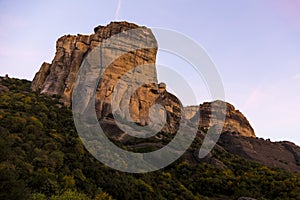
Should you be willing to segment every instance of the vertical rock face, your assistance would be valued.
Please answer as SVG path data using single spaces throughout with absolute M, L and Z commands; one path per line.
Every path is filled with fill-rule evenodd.
M 34 91 L 39 90 L 42 94 L 51 95 L 56 95 L 67 106 L 71 106 L 71 98 L 75 83 L 76 76 L 83 61 L 88 54 L 92 52 L 101 55 L 100 62 L 103 65 L 107 65 L 101 77 L 96 94 L 95 107 L 98 119 L 102 119 L 107 117 L 111 117 L 113 92 L 118 95 L 114 100 L 115 111 L 124 115 L 125 104 L 129 104 L 129 116 L 121 116 L 126 119 L 130 117 L 133 121 L 142 126 L 150 124 L 149 109 L 154 104 L 161 104 L 167 110 L 166 123 L 163 130 L 170 133 L 175 133 L 179 125 L 179 121 L 181 116 L 180 109 L 180 104 L 176 97 L 166 92 L 166 85 L 163 83 L 158 84 L 155 64 L 157 49 L 157 43 L 155 38 L 150 29 L 144 27 L 140 27 L 134 24 L 125 22 L 113 22 L 106 26 L 99 26 L 94 29 L 95 34 L 89 35 L 81 35 L 73 36 L 69 35 L 59 38 L 56 44 L 56 54 L 51 64 L 43 63 L 38 73 L 36 74 L 31 86 Z M 109 44 L 110 48 L 97 49 L 101 42 L 125 31 L 138 30 L 130 34 L 130 38 L 120 37 L 115 41 L 112 40 Z M 126 96 L 131 95 L 129 91 L 132 87 L 138 90 L 130 97 L 126 98 Z M 113 58 L 120 51 L 124 52 L 120 57 Z M 112 59 L 114 61 L 108 65 L 106 61 Z M 135 85 L 140 82 L 145 82 L 149 84 Z M 143 48 L 149 46 L 153 48 Z
M 130 100 L 129 107 L 131 117 L 133 121 L 142 126 L 148 125 L 152 123 L 154 124 L 158 124 L 166 122 L 165 124 L 162 124 L 162 131 L 164 132 L 173 134 L 176 133 L 179 127 L 182 114 L 181 109 L 182 111 L 182 106 L 179 100 L 175 96 L 171 94 L 166 91 L 166 86 L 164 83 L 156 84 L 148 84 L 141 87 L 134 92 Z M 154 104 L 162 106 L 155 109 Z
M 143 42 L 154 43 L 153 46 L 157 46 L 156 41 L 150 29 L 144 27 L 140 27 L 134 24 L 125 22 L 113 22 L 106 26 L 99 26 L 94 29 L 95 34 L 89 35 L 79 35 L 75 36 L 69 35 L 59 38 L 56 44 L 56 54 L 51 64 L 45 63 L 42 65 L 40 71 L 36 74 L 32 83 L 32 89 L 35 91 L 40 90 L 42 94 L 51 95 L 57 95 L 66 106 L 71 106 L 71 96 L 78 70 L 84 58 L 90 51 L 99 46 L 100 42 L 112 36 L 125 31 L 133 29 L 140 28 L 144 30 L 139 37 L 140 41 Z M 128 53 L 115 61 L 104 76 L 102 82 L 104 83 L 100 89 L 99 95 L 105 96 L 113 89 L 108 86 L 113 85 L 120 76 L 136 66 L 149 63 L 155 63 L 157 48 L 153 48 L 151 49 L 140 49 L 135 52 Z M 143 74 L 145 79 L 150 79 L 154 82 L 157 82 L 155 65 L 149 65 L 147 69 L 143 68 Z M 106 52 L 108 55 L 113 52 Z
M 50 72 L 50 70 L 51 64 L 44 62 L 41 67 L 39 71 L 40 72 L 37 72 L 32 83 L 31 87 L 33 91 L 41 90 L 43 86 L 44 82 L 45 84 L 46 79 Z
M 79 71 L 80 66 L 86 63 L 93 65 L 96 60 L 96 65 L 100 67 L 101 77 L 96 90 L 95 105 L 96 112 L 98 119 L 112 118 L 111 112 L 122 115 L 122 118 L 131 119 L 137 124 L 144 126 L 153 123 L 159 123 L 166 121 L 162 126 L 164 132 L 171 133 L 175 133 L 178 129 L 181 117 L 182 115 L 185 120 L 193 120 L 195 112 L 200 111 L 200 129 L 207 129 L 212 126 L 221 122 L 217 114 L 217 106 L 212 107 L 210 103 L 205 103 L 199 106 L 192 106 L 182 109 L 180 102 L 176 97 L 166 91 L 166 84 L 162 83 L 158 84 L 155 64 L 157 49 L 157 42 L 150 29 L 126 22 L 113 22 L 105 26 L 99 26 L 94 29 L 94 34 L 88 35 L 82 35 L 78 34 L 77 36 L 67 35 L 58 39 L 56 45 L 56 54 L 51 64 L 47 63 L 43 63 L 39 71 L 35 76 L 31 86 L 33 91 L 39 91 L 43 94 L 52 96 L 54 95 L 67 106 L 71 106 L 72 95 L 75 85 L 75 81 Z M 223 131 L 228 132 L 235 132 L 241 135 L 255 137 L 254 131 L 245 117 L 231 105 L 220 101 L 215 105 L 221 105 L 226 104 L 227 108 L 225 125 Z M 93 71 L 86 71 L 85 76 L 80 78 L 88 80 Z M 96 57 L 89 61 L 85 59 L 94 52 L 96 52 Z M 162 106 L 156 109 L 150 108 L 155 104 L 159 104 Z M 104 42 L 112 38 L 114 38 L 110 43 L 103 46 Z M 161 114 L 157 117 L 150 117 L 151 113 Z M 121 37 L 122 33 L 126 33 L 125 37 Z M 86 106 L 89 102 L 88 101 L 83 103 Z M 128 113 L 124 111 L 128 108 Z M 141 85 L 138 83 L 145 83 Z

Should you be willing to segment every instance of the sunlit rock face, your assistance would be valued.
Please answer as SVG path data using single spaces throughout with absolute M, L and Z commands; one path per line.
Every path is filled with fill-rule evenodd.
M 251 137 L 255 137 L 254 131 L 245 116 L 229 104 L 221 101 L 214 103 L 213 108 L 210 103 L 204 103 L 199 106 L 192 106 L 183 108 L 178 99 L 173 95 L 167 92 L 167 87 L 165 83 L 158 83 L 155 63 L 157 51 L 157 42 L 152 32 L 149 28 L 139 26 L 135 24 L 126 22 L 112 22 L 106 26 L 98 26 L 94 29 L 94 33 L 90 35 L 66 35 L 58 39 L 56 43 L 56 52 L 51 64 L 47 63 L 43 63 L 40 69 L 36 74 L 32 83 L 32 89 L 46 95 L 58 97 L 66 106 L 70 107 L 72 103 L 72 94 L 80 67 L 87 56 L 92 53 L 99 53 L 100 57 L 89 62 L 96 62 L 102 74 L 96 89 L 95 100 L 95 108 L 98 119 L 114 119 L 112 112 L 116 113 L 125 119 L 131 120 L 140 126 L 146 126 L 150 124 L 162 123 L 162 131 L 168 133 L 176 133 L 180 124 L 180 120 L 195 120 L 195 113 L 199 110 L 199 129 L 203 130 L 222 123 L 217 117 L 218 105 L 227 107 L 226 116 L 223 132 L 237 133 L 244 136 Z M 128 37 L 119 37 L 110 43 L 110 48 L 102 48 L 101 43 L 125 32 L 129 32 Z M 90 75 L 95 75 L 91 70 L 80 78 L 88 80 Z M 87 101 L 83 103 L 83 108 L 89 104 L 89 99 L 92 94 L 86 96 Z M 152 107 L 156 104 L 161 105 L 160 107 Z
M 191 106 L 184 108 L 185 118 L 191 120 L 191 121 L 196 120 L 195 116 L 197 111 L 199 111 L 199 130 L 207 130 L 214 125 L 223 125 L 222 133 L 228 133 L 240 135 L 248 137 L 256 137 L 255 133 L 252 127 L 246 117 L 238 110 L 236 110 L 234 106 L 226 102 L 218 100 L 213 102 L 206 102 L 197 106 Z M 220 114 L 225 115 L 225 122 L 221 119 L 217 118 Z M 222 109 L 224 106 L 226 109 Z
M 98 102 L 98 104 L 105 104 L 106 102 L 110 102 L 110 93 L 112 93 L 114 85 L 120 78 L 124 74 L 137 66 L 142 66 L 137 70 L 131 73 L 128 79 L 133 77 L 157 83 L 156 69 L 154 65 L 157 51 L 157 45 L 156 40 L 150 29 L 144 27 L 140 27 L 132 23 L 122 22 L 113 22 L 105 26 L 99 26 L 94 29 L 95 34 L 87 35 L 82 35 L 78 34 L 77 36 L 69 35 L 64 36 L 58 39 L 56 43 L 56 52 L 51 64 L 47 63 L 43 63 L 38 73 L 36 74 L 32 83 L 32 89 L 35 91 L 40 90 L 41 93 L 48 95 L 57 95 L 66 106 L 71 106 L 71 96 L 77 74 L 82 62 L 87 54 L 99 46 L 102 41 L 112 36 L 125 31 L 139 28 L 140 30 L 133 35 L 135 43 L 127 45 L 133 45 L 143 47 L 150 43 L 155 48 L 139 49 L 133 52 L 128 52 L 117 59 L 109 66 L 103 76 L 97 95 L 103 97 L 104 101 L 102 102 Z M 126 37 L 124 41 L 118 41 L 121 46 L 113 46 L 117 49 L 106 49 L 103 53 L 102 58 L 112 57 L 116 50 L 123 50 L 126 52 Z

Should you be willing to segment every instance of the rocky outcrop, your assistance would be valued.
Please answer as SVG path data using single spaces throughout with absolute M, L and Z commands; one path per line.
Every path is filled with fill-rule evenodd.
M 238 110 L 236 110 L 234 106 L 228 103 L 219 100 L 212 102 L 206 102 L 197 106 L 191 106 L 184 108 L 185 114 L 185 119 L 196 120 L 194 116 L 199 109 L 200 114 L 200 118 L 199 129 L 205 131 L 207 131 L 211 126 L 220 124 L 221 126 L 223 123 L 223 119 L 218 119 L 218 113 L 225 111 L 221 108 L 226 106 L 226 113 L 220 113 L 225 114 L 226 118 L 223 127 L 223 132 L 229 133 L 236 134 L 248 137 L 256 137 L 254 131 L 246 117 Z
M 177 132 L 179 125 L 182 113 L 181 114 L 182 106 L 179 100 L 173 95 L 167 92 L 165 83 L 156 84 L 154 83 L 152 84 L 148 84 L 141 87 L 133 94 L 130 101 L 129 106 L 131 117 L 134 121 L 142 126 L 148 125 L 152 123 L 156 125 L 159 124 L 163 127 L 162 131 L 164 132 L 173 134 Z M 161 105 L 157 109 L 153 108 L 154 105 Z M 161 124 L 161 123 L 167 122 L 165 124 Z M 151 109 L 153 109 L 151 114 Z
M 67 35 L 59 38 L 56 44 L 56 54 L 51 64 L 43 63 L 39 72 L 35 76 L 32 83 L 32 89 L 35 91 L 39 90 L 42 94 L 58 96 L 63 103 L 67 106 L 71 106 L 71 96 L 78 70 L 87 53 L 92 51 L 95 48 L 104 40 L 124 31 L 138 28 L 142 29 L 141 35 L 137 35 L 137 42 L 142 43 L 155 43 L 151 46 L 156 46 L 156 41 L 150 29 L 144 27 L 140 27 L 134 24 L 125 22 L 113 22 L 106 26 L 99 26 L 94 29 L 95 34 L 87 35 L 82 35 L 78 34 L 77 36 Z M 148 64 L 155 63 L 157 48 L 148 49 L 139 49 L 134 52 L 130 52 L 118 59 L 112 64 L 105 74 L 102 81 L 102 88 L 100 85 L 99 95 L 105 96 L 112 91 L 112 87 L 120 76 L 136 66 Z M 157 83 L 156 72 L 154 65 L 149 65 L 147 70 L 145 66 L 142 70 L 144 79 L 150 79 Z M 114 48 L 110 52 L 106 50 L 106 56 L 114 55 Z M 107 101 L 97 103 L 102 106 L 107 102 Z M 126 41 L 119 41 L 120 43 L 124 42 L 126 45 Z M 103 108 L 98 111 L 102 112 Z
M 44 62 L 41 66 L 40 70 L 37 72 L 32 82 L 32 83 L 31 87 L 33 91 L 43 90 L 43 86 L 50 72 L 50 70 L 51 64 Z
M 199 106 L 187 106 L 183 108 L 184 112 L 184 117 L 186 120 L 190 120 L 191 119 L 196 115 L 197 111 L 199 111 Z
M 133 129 L 131 124 L 125 121 L 121 121 L 118 125 L 115 120 L 119 113 L 111 114 L 111 110 L 106 116 L 102 118 L 100 122 L 101 126 L 105 133 L 109 133 L 110 137 L 114 139 L 122 142 L 126 142 L 133 138 L 126 133 L 130 132 L 130 135 L 146 135 L 149 133 L 155 134 L 159 132 L 162 132 L 170 134 L 176 134 L 179 128 L 182 114 L 182 106 L 180 102 L 177 97 L 167 92 L 165 83 L 156 84 L 154 83 L 150 84 L 147 84 L 140 87 L 134 92 L 130 99 L 128 108 L 129 110 L 129 115 L 131 120 L 141 128 Z M 155 136 L 156 140 L 158 138 L 162 139 L 162 135 L 159 136 Z M 121 116 L 121 118 L 130 119 L 127 117 Z
M 241 137 L 236 135 L 230 134 L 222 134 L 219 141 L 218 140 L 218 145 L 222 146 L 226 151 L 233 154 L 238 155 L 247 159 L 256 161 L 270 167 L 279 167 L 288 170 L 288 171 L 300 173 L 299 161 L 300 157 L 300 147 L 290 142 L 271 142 L 271 141 L 258 138 L 248 137 Z
M 94 29 L 95 33 L 88 36 L 81 35 L 73 36 L 64 36 L 58 39 L 56 46 L 57 51 L 51 64 L 43 63 L 39 71 L 36 75 L 31 86 L 34 91 L 39 90 L 42 94 L 51 95 L 56 95 L 67 106 L 71 106 L 71 96 L 75 81 L 79 68 L 87 54 L 98 49 L 96 49 L 103 40 L 124 31 L 138 28 L 142 30 L 129 36 L 137 38 L 135 40 L 130 37 L 130 41 L 122 37 L 118 44 L 112 43 L 109 49 L 101 49 L 101 64 L 108 60 L 120 51 L 126 52 L 114 60 L 110 65 L 106 67 L 103 73 L 96 92 L 96 106 L 95 104 L 98 119 L 112 118 L 112 103 L 113 93 L 117 93 L 117 98 L 114 99 L 115 113 L 126 119 L 131 118 L 136 123 L 142 126 L 150 124 L 150 108 L 155 104 L 160 104 L 162 107 L 158 111 L 162 118 L 152 117 L 152 124 L 162 123 L 164 117 L 167 123 L 162 125 L 165 132 L 171 133 L 175 133 L 178 128 L 181 115 L 181 106 L 176 97 L 166 91 L 166 84 L 162 83 L 158 84 L 155 64 L 157 49 L 157 43 L 150 29 L 125 22 L 113 22 L 106 26 L 99 26 Z M 124 116 L 125 104 L 129 104 L 129 116 Z M 127 97 L 131 88 L 138 88 L 131 97 Z M 134 84 L 145 81 L 149 83 L 141 86 Z M 131 46 L 142 47 L 130 52 Z M 145 46 L 153 46 L 153 48 L 143 48 Z M 135 43 L 129 44 L 132 39 Z M 110 121 L 109 124 L 113 125 L 114 123 Z M 164 116 L 164 108 L 166 112 Z M 116 130 L 116 128 L 111 129 Z
M 150 29 L 125 22 L 113 22 L 105 26 L 99 26 L 94 29 L 94 34 L 88 35 L 67 35 L 59 38 L 56 44 L 56 54 L 51 64 L 47 63 L 43 63 L 39 71 L 35 76 L 31 88 L 35 91 L 39 91 L 43 94 L 52 96 L 54 95 L 67 106 L 71 106 L 71 100 L 76 78 L 80 67 L 84 62 L 93 65 L 96 59 L 101 70 L 101 76 L 96 93 L 95 107 L 98 119 L 102 120 L 113 119 L 113 113 L 125 119 L 132 119 L 132 121 L 141 126 L 145 126 L 151 124 L 159 124 L 163 127 L 163 132 L 170 133 L 176 133 L 182 115 L 184 120 L 195 120 L 195 113 L 200 110 L 200 120 L 199 129 L 206 130 L 212 126 L 222 124 L 222 120 L 218 118 L 218 112 L 223 112 L 218 109 L 225 105 L 227 106 L 226 119 L 223 131 L 233 133 L 237 133 L 244 136 L 255 137 L 254 131 L 245 117 L 231 105 L 220 101 L 214 102 L 214 106 L 210 103 L 205 103 L 198 106 L 192 106 L 184 108 L 182 113 L 182 107 L 176 97 L 166 91 L 166 84 L 162 83 L 158 84 L 155 64 L 157 49 L 157 43 L 155 38 Z M 119 37 L 106 48 L 102 46 L 102 42 L 116 35 L 125 31 L 130 32 L 126 37 Z M 85 60 L 92 52 L 100 56 L 88 61 Z M 82 80 L 89 79 L 90 72 L 87 71 Z M 87 101 L 82 103 L 83 107 L 90 103 Z M 154 104 L 159 104 L 161 107 L 153 107 Z M 157 114 L 151 118 L 151 112 Z M 87 99 L 92 96 L 87 93 Z M 130 30 L 138 30 L 131 33 Z M 121 56 L 115 58 L 116 54 Z M 114 60 L 110 64 L 109 60 Z M 129 112 L 125 112 L 128 107 Z M 107 123 L 111 125 L 111 120 Z

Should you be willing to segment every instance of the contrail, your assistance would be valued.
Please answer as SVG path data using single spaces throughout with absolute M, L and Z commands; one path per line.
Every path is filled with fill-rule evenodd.
M 118 3 L 115 15 L 115 20 L 118 20 L 120 12 L 120 11 L 122 0 L 118 0 Z

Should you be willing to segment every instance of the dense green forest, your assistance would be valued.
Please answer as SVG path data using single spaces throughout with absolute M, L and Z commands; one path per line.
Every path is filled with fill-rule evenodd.
M 247 196 L 259 199 L 300 199 L 300 176 L 280 169 L 274 169 L 249 161 L 228 153 L 214 150 L 213 155 L 223 162 L 228 167 L 218 167 L 205 163 L 190 162 L 182 158 L 164 169 L 154 172 L 142 174 L 130 174 L 116 171 L 105 166 L 91 156 L 85 149 L 75 130 L 71 110 L 63 106 L 54 98 L 47 97 L 30 91 L 30 82 L 25 80 L 11 79 L 5 79 L 1 78 L 0 87 L 0 199 L 49 199 L 53 200 L 62 199 L 95 199 L 99 200 L 120 199 L 236 199 L 242 196 Z M 200 145 L 196 142 L 193 147 Z

